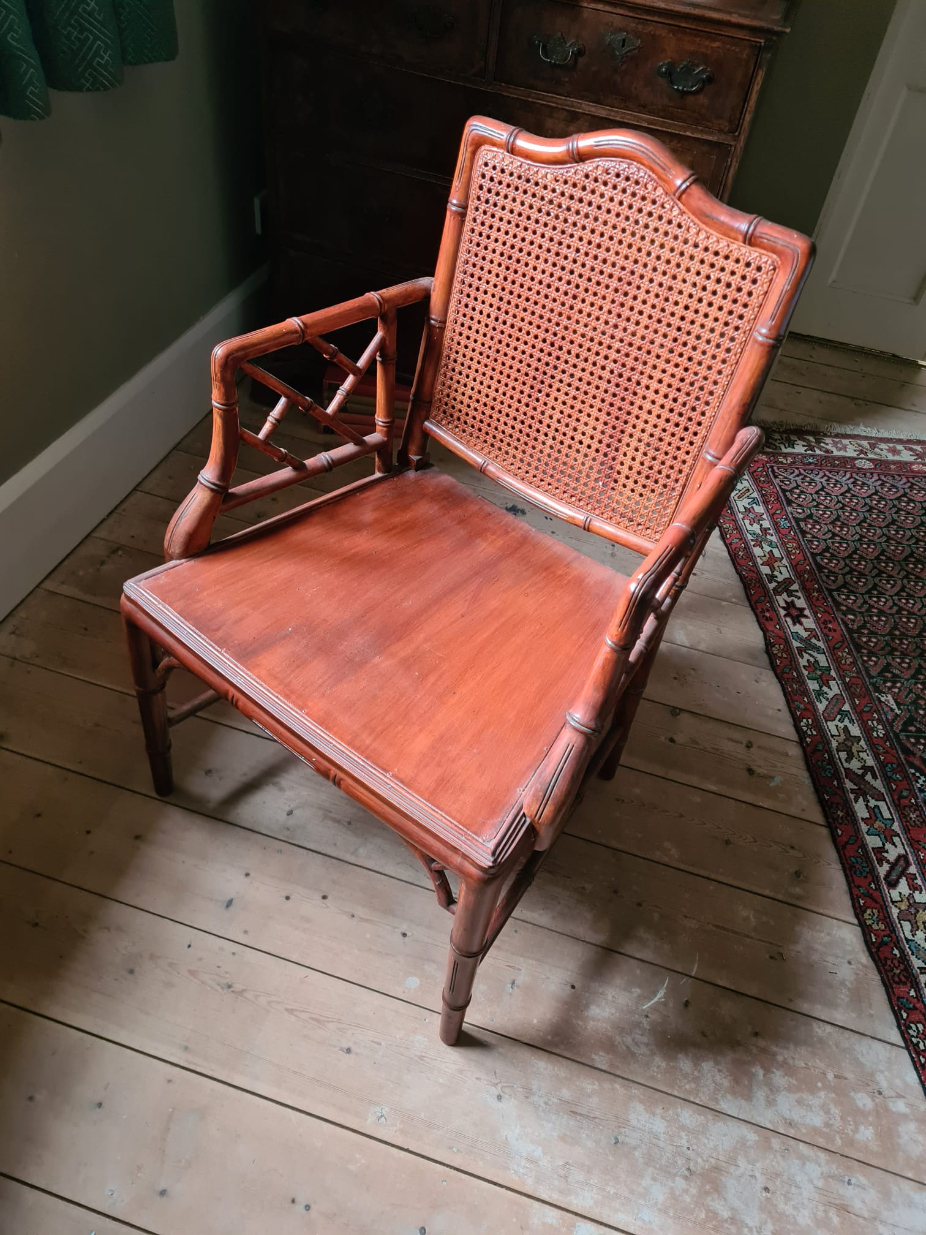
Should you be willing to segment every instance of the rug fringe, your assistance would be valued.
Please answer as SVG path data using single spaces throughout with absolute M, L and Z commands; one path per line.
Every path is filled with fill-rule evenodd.
M 926 432 L 888 430 L 872 426 L 852 424 L 841 424 L 809 417 L 801 417 L 793 420 L 786 418 L 767 418 L 763 416 L 754 418 L 753 423 L 764 429 L 776 431 L 811 432 L 830 437 L 863 436 L 901 440 L 926 440 Z

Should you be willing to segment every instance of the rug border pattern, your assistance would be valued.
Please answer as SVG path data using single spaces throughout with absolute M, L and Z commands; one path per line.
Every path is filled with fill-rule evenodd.
M 905 1044 L 926 1092 L 926 953 L 912 924 L 911 908 L 926 909 L 926 814 L 851 643 L 782 500 L 769 468 L 776 458 L 792 465 L 838 470 L 923 471 L 926 475 L 926 443 L 916 440 L 780 431 L 772 433 L 762 453 L 754 460 L 720 519 L 720 530 L 763 633 L 770 660 L 786 698 L 818 797 L 842 863 L 858 924 L 883 983 Z

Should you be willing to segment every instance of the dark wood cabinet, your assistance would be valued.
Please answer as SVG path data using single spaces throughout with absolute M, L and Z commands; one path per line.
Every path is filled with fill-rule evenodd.
M 736 132 L 747 101 L 761 46 L 758 41 L 733 37 L 606 8 L 549 0 L 531 4 L 503 0 L 494 77 L 498 83 L 566 97 L 602 107 L 632 111 L 650 120 L 676 122 L 685 126 L 728 133 Z M 683 79 L 668 68 L 659 73 L 660 64 L 678 66 L 687 62 L 694 67 Z
M 434 267 L 455 151 L 466 119 L 479 112 L 550 138 L 610 127 L 633 127 L 660 138 L 723 200 L 730 188 L 771 51 L 787 28 L 788 0 L 623 0 L 336 0 L 267 0 L 261 5 L 267 135 L 274 312 L 281 318 L 417 275 Z M 400 371 L 409 372 L 415 360 L 414 330 L 401 331 Z

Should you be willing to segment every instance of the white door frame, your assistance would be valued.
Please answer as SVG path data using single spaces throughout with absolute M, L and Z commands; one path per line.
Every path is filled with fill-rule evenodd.
M 926 101 L 926 70 L 916 65 L 916 82 L 910 82 L 911 48 L 918 48 L 926 67 L 925 0 L 898 0 L 815 230 L 818 256 L 792 321 L 792 328 L 799 332 L 921 359 L 926 357 L 926 277 L 913 297 L 840 284 L 837 276 L 876 177 L 881 173 L 882 158 L 902 107 L 912 93 Z M 926 232 L 926 207 L 921 204 L 923 227 Z M 926 128 L 924 124 L 923 157 L 926 161 Z

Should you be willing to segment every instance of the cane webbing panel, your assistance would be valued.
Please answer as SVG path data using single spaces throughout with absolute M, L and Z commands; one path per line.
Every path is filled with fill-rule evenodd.
M 564 166 L 538 166 L 495 148 L 482 148 L 476 160 L 430 418 L 521 481 L 638 536 L 655 540 L 669 523 L 716 416 L 724 392 L 757 319 L 777 265 L 777 258 L 719 236 L 699 225 L 647 170 L 628 160 L 605 158 Z

